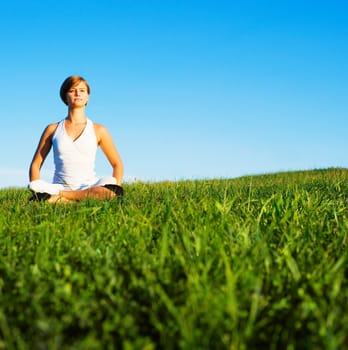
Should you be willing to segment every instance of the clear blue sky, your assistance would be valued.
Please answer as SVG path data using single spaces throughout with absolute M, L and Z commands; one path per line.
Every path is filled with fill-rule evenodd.
M 24 1 L 8 0 L 0 4 L 0 45 L 1 49 L 0 82 L 1 110 L 0 187 L 27 186 L 29 165 L 41 134 L 47 124 L 64 119 L 67 107 L 59 100 L 59 86 L 68 75 L 76 74 L 84 76 L 91 84 L 91 98 L 86 112 L 89 118 L 106 126 L 111 133 L 125 163 L 125 179 L 153 181 L 210 178 L 226 178 L 281 171 L 348 166 L 348 114 L 348 2 L 333 0 L 236 1 L 230 0 L 105 0 L 92 1 L 38 0 Z M 98 175 L 110 175 L 111 169 L 100 151 L 96 169 Z M 50 181 L 54 162 L 50 155 L 43 167 L 42 177 Z

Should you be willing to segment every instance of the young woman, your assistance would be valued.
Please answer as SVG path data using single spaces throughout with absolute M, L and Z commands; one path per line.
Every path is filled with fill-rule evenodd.
M 116 196 L 123 195 L 122 183 L 124 171 L 123 163 L 119 154 L 107 129 L 102 125 L 94 123 L 86 116 L 85 110 L 90 94 L 90 88 L 88 82 L 80 76 L 70 76 L 63 83 L 60 90 L 60 97 L 68 107 L 68 116 L 59 122 L 48 125 L 42 134 L 31 164 L 29 173 L 30 179 L 29 188 L 33 193 L 32 200 L 47 200 L 51 203 L 81 200 L 86 198 L 103 199 L 110 199 Z M 112 175 L 98 179 L 95 174 L 95 155 L 99 145 L 108 160 L 113 170 Z M 49 183 L 40 179 L 40 171 L 43 164 L 53 146 L 55 168 L 53 183 Z

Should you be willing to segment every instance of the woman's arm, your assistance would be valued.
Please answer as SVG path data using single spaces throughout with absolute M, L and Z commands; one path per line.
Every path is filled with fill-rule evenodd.
M 115 177 L 117 181 L 117 185 L 122 186 L 123 177 L 124 173 L 124 166 L 121 158 L 109 132 L 103 125 L 98 124 L 94 124 L 96 132 L 98 142 L 103 152 L 107 158 L 113 169 L 113 177 Z
M 57 123 L 48 125 L 42 134 L 37 148 L 36 150 L 30 166 L 29 175 L 30 181 L 32 181 L 40 179 L 40 171 L 43 164 L 52 147 L 52 138 L 58 124 Z

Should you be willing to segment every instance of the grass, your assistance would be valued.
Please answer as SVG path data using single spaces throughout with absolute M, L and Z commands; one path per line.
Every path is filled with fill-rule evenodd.
M 87 201 L 66 205 L 28 202 L 29 192 L 23 189 L 7 189 L 0 192 L 0 349 L 304 349 L 340 349 L 348 347 L 348 267 L 347 249 L 348 229 L 348 169 L 325 169 L 319 170 L 271 174 L 230 179 L 152 183 L 125 184 L 125 197 L 121 200 L 101 202 Z

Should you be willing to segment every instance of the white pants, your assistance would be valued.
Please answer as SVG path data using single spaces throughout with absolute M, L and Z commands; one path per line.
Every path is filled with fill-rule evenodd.
M 65 186 L 61 184 L 53 184 L 43 180 L 38 179 L 40 180 L 35 180 L 30 182 L 28 188 L 33 191 L 35 192 L 42 193 L 47 193 L 51 195 L 59 194 L 60 191 L 65 190 L 72 190 L 67 186 Z M 86 189 L 93 187 L 102 186 L 109 184 L 116 185 L 117 181 L 115 177 L 110 176 L 106 176 L 99 179 L 94 183 L 90 185 L 84 185 L 79 188 L 77 188 L 77 190 L 81 190 Z

